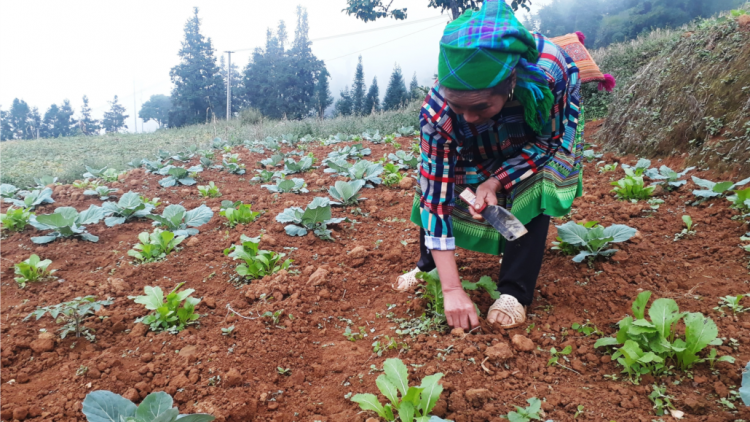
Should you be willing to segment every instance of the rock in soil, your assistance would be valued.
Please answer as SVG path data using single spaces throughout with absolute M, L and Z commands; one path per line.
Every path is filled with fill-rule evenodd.
M 14 409 L 12 415 L 13 419 L 19 420 L 20 421 L 24 420 L 28 417 L 29 411 L 28 407 L 24 406 L 22 406 Z
M 314 286 L 318 286 L 326 282 L 329 274 L 329 271 L 321 267 L 320 267 L 308 278 L 307 284 L 311 284 Z
M 55 343 L 54 339 L 45 338 L 35 340 L 30 343 L 30 348 L 36 353 L 51 352 L 55 347 Z
M 411 177 L 407 176 L 402 179 L 399 183 L 399 188 L 404 189 L 410 189 L 413 185 L 414 179 Z
M 515 349 L 519 351 L 526 352 L 530 352 L 534 350 L 535 346 L 532 340 L 522 335 L 513 335 L 512 342 Z
M 145 335 L 148 332 L 149 328 L 147 325 L 141 323 L 137 323 L 134 327 L 129 334 L 132 337 L 141 337 Z
M 233 387 L 241 385 L 243 383 L 242 376 L 239 371 L 235 368 L 231 368 L 225 376 L 225 385 L 228 387 Z
M 507 343 L 501 342 L 499 343 L 487 348 L 484 353 L 489 360 L 493 362 L 500 362 L 504 361 L 513 357 L 513 353 L 511 348 Z
M 467 401 L 475 408 L 481 408 L 491 398 L 491 394 L 489 390 L 484 388 L 479 389 L 470 389 L 466 391 L 465 396 Z

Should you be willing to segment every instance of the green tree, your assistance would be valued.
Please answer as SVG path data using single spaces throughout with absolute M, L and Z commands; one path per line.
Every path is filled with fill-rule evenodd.
M 42 123 L 40 131 L 40 136 L 44 138 L 53 138 L 58 137 L 58 131 L 59 125 L 57 121 L 59 114 L 59 108 L 56 104 L 52 104 L 45 113 Z
M 325 110 L 332 104 L 334 100 L 331 94 L 328 81 L 329 74 L 325 68 L 324 68 L 319 75 L 315 86 L 314 93 L 313 104 L 315 112 L 319 118 L 323 119 Z
M 91 109 L 89 105 L 89 99 L 85 94 L 82 99 L 83 100 L 83 104 L 81 108 L 81 117 L 78 123 L 81 133 L 89 136 L 98 135 L 101 129 L 100 122 L 92 117 L 91 113 Z
M 169 96 L 158 94 L 160 95 L 152 95 L 149 100 L 142 104 L 138 117 L 142 119 L 144 123 L 153 120 L 161 127 L 167 123 L 168 121 L 169 114 L 172 108 L 171 100 Z
M 340 97 L 335 103 L 335 111 L 336 115 L 343 116 L 353 115 L 353 100 L 349 90 L 348 86 L 343 89 L 345 90 L 340 91 Z
M 409 88 L 409 98 L 413 100 L 418 99 L 421 95 L 421 91 L 419 90 L 419 86 L 416 74 L 416 72 L 414 72 L 413 77 L 410 83 Z
M 259 47 L 254 50 L 250 61 L 244 70 L 243 79 L 243 97 L 248 106 L 258 109 L 265 116 L 278 119 L 282 117 L 283 113 L 282 108 L 281 85 L 279 81 L 282 77 L 284 67 L 282 46 L 277 34 L 270 29 L 267 29 L 265 49 Z
M 118 96 L 114 95 L 114 100 L 110 104 L 110 110 L 104 113 L 102 121 L 102 126 L 106 133 L 118 133 L 122 128 L 126 129 L 129 127 L 125 124 L 125 120 L 130 116 L 123 114 L 127 109 L 118 103 Z
M 222 118 L 225 114 L 225 90 L 210 38 L 205 38 L 200 31 L 200 20 L 198 16 L 198 8 L 196 7 L 193 15 L 186 23 L 184 29 L 184 39 L 178 54 L 181 62 L 170 70 L 170 76 L 174 86 L 171 97 L 173 107 L 168 119 L 170 127 L 180 126 L 202 122 L 213 117 Z
M 400 66 L 396 64 L 390 78 L 389 82 L 383 102 L 383 110 L 391 110 L 396 109 L 402 106 L 407 102 L 409 97 L 403 77 Z
M 347 7 L 342 11 L 349 15 L 353 15 L 364 22 L 373 21 L 379 18 L 390 17 L 399 20 L 407 19 L 407 8 L 391 8 L 394 4 L 394 0 L 347 0 Z M 481 0 L 429 0 L 428 7 L 436 8 L 440 8 L 442 12 L 446 10 L 450 11 L 453 19 L 455 19 L 467 9 L 476 9 L 481 5 Z M 517 11 L 520 6 L 528 11 L 532 0 L 508 0 L 513 10 Z
M 28 105 L 24 100 L 20 100 L 16 98 L 13 102 L 9 111 L 8 119 L 8 123 L 13 139 L 30 139 L 29 135 L 27 131 L 30 109 Z
M 314 114 L 319 114 L 319 108 L 316 99 L 316 85 L 320 79 L 325 79 L 324 83 L 327 87 L 329 76 L 324 63 L 312 53 L 311 44 L 308 33 L 309 27 L 307 9 L 297 6 L 297 20 L 292 48 L 287 52 L 289 69 L 287 73 L 291 76 L 286 80 L 285 99 L 286 114 L 288 118 L 302 118 Z
M 41 116 L 37 107 L 33 107 L 30 112 L 28 116 L 26 132 L 28 139 L 32 139 L 36 138 L 41 137 L 42 127 L 42 120 Z
M 377 83 L 377 79 L 378 78 L 374 77 L 364 101 L 363 110 L 363 115 L 368 115 L 374 112 L 379 110 L 380 106 L 379 93 L 379 89 Z
M 13 139 L 13 133 L 11 129 L 10 122 L 10 115 L 9 111 L 7 111 L 0 109 L 0 141 L 5 141 Z
M 69 100 L 65 99 L 58 110 L 58 114 L 55 120 L 55 137 L 64 137 L 71 136 L 75 133 L 77 125 L 77 121 L 73 118 L 74 112 Z
M 352 99 L 352 106 L 353 114 L 360 115 L 367 113 L 364 108 L 365 96 L 365 87 L 363 67 L 362 61 L 362 57 L 360 54 L 357 65 L 351 93 Z

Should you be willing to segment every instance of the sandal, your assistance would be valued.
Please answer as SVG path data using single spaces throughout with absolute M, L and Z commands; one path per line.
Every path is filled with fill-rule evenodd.
M 415 275 L 421 270 L 418 267 L 407 273 L 400 275 L 397 279 L 396 284 L 391 286 L 397 291 L 404 292 L 411 290 L 419 284 L 420 280 L 416 279 Z M 397 287 L 402 284 L 402 281 L 405 281 L 405 287 L 400 289 Z
M 508 329 L 517 327 L 523 324 L 526 319 L 526 311 L 525 307 L 521 305 L 515 297 L 503 293 L 493 304 L 488 311 L 488 317 L 494 311 L 501 312 L 511 319 L 512 323 L 505 325 L 501 325 L 500 328 Z

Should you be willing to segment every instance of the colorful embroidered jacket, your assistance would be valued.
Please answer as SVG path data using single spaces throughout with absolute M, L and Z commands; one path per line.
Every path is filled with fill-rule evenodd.
M 420 182 L 422 193 L 420 208 L 422 224 L 426 232 L 426 245 L 428 249 L 455 250 L 455 242 L 452 231 L 451 212 L 454 206 L 454 184 L 477 185 L 494 176 L 500 182 L 505 192 L 511 192 L 513 187 L 539 171 L 557 151 L 561 147 L 572 154 L 579 110 L 580 96 L 580 84 L 577 67 L 566 53 L 541 34 L 533 33 L 540 55 L 537 65 L 546 73 L 555 101 L 549 121 L 545 124 L 541 134 L 536 134 L 524 123 L 523 108 L 518 101 L 508 102 L 500 113 L 488 123 L 480 125 L 469 124 L 449 108 L 437 83 L 427 96 L 420 112 L 421 150 Z

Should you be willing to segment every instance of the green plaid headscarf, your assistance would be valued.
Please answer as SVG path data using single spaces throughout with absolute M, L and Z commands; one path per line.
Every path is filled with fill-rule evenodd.
M 503 0 L 485 0 L 480 11 L 467 10 L 458 18 L 447 25 L 440 43 L 440 54 L 438 64 L 439 85 L 458 90 L 475 90 L 493 87 L 511 75 L 512 70 L 516 68 L 516 81 L 515 96 L 523 105 L 525 122 L 537 133 L 541 133 L 544 122 L 548 121 L 554 100 L 544 72 L 535 65 L 539 57 L 534 38 L 516 18 L 511 8 Z

